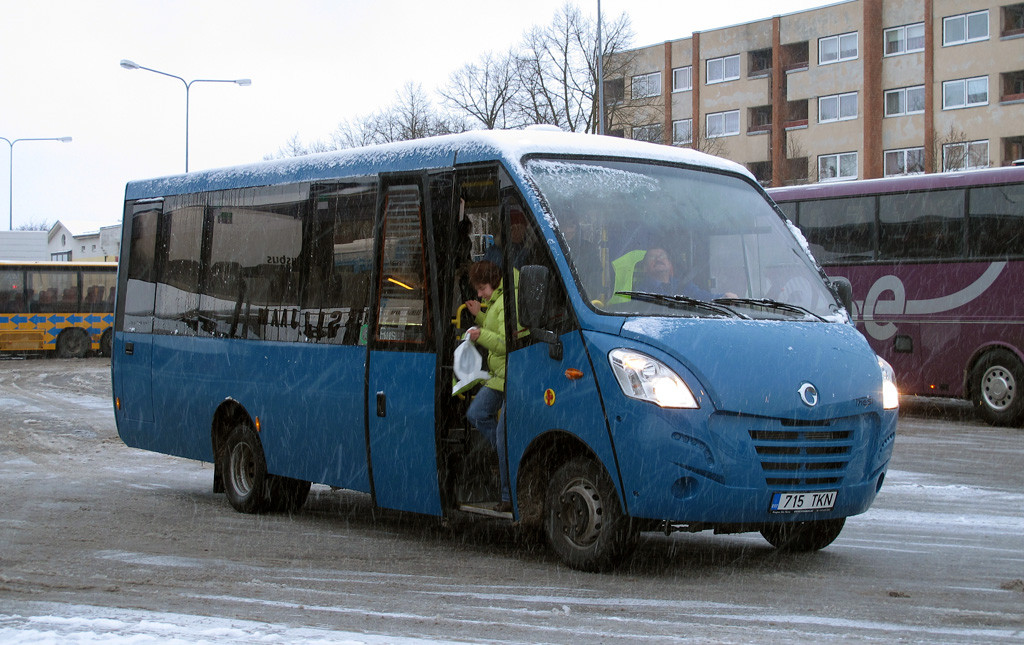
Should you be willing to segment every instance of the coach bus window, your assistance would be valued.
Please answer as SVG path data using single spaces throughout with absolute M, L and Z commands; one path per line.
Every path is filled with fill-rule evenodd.
M 1014 185 L 973 188 L 970 191 L 968 230 L 971 257 L 1003 258 L 1024 255 L 1024 185 Z
M 2 269 L 0 272 L 0 313 L 21 313 L 25 311 L 24 292 L 24 286 L 22 283 L 22 270 Z
M 799 226 L 807 239 L 813 254 L 817 260 L 824 263 L 837 262 L 864 262 L 874 260 L 874 244 L 875 234 L 874 211 L 875 199 L 870 196 L 805 202 L 800 205 Z
M 307 241 L 304 252 L 309 268 L 304 284 L 302 307 L 304 311 L 307 341 L 333 344 L 365 344 L 365 336 L 360 333 L 367 319 L 373 254 L 373 228 L 376 197 L 376 183 L 365 181 L 318 187 L 314 188 L 313 210 L 307 230 Z
M 303 185 L 229 191 L 210 196 L 210 225 L 212 229 L 210 252 L 200 316 L 200 334 L 207 335 L 258 338 L 269 340 L 296 341 L 303 337 L 302 320 L 298 299 L 300 270 L 299 261 L 302 238 L 302 217 L 307 191 Z
M 886 195 L 879 196 L 880 246 L 880 259 L 911 258 L 960 258 L 963 253 L 963 234 L 964 190 L 947 190 Z
M 84 270 L 82 274 L 83 306 L 83 311 L 104 313 L 113 311 L 116 280 L 116 273 L 108 271 L 104 272 Z
M 202 234 L 204 207 L 188 203 L 188 196 L 173 201 L 168 200 L 165 224 L 162 231 L 163 247 L 166 257 L 156 290 L 154 333 L 178 335 L 196 335 L 198 328 L 197 318 Z
M 137 203 L 132 206 L 130 246 L 122 329 L 126 331 L 145 333 L 152 333 L 154 306 L 156 245 L 158 221 L 162 206 L 161 202 Z
M 37 311 L 43 313 L 71 313 L 80 311 L 79 304 L 80 293 L 77 273 L 60 272 L 42 270 L 27 272 L 26 289 L 33 294 L 32 299 L 38 303 L 32 307 Z

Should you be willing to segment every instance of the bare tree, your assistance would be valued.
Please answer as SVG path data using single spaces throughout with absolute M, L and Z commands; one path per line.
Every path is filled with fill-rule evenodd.
M 969 166 L 972 168 L 987 167 L 989 163 L 987 157 L 983 162 L 979 159 L 972 160 L 970 156 L 971 150 L 970 143 L 964 131 L 952 124 L 942 137 L 936 137 L 934 141 L 934 158 L 939 172 L 964 169 Z
M 33 219 L 21 224 L 14 229 L 20 231 L 49 231 L 52 225 L 45 220 L 37 220 Z
M 545 27 L 535 27 L 526 34 L 519 55 L 519 91 L 513 104 L 515 110 L 521 120 L 528 123 L 545 123 L 555 125 L 569 131 L 594 132 L 598 131 L 597 88 L 597 50 L 596 23 L 583 15 L 577 7 L 566 2 L 556 13 L 551 23 Z M 607 38 L 603 39 L 603 52 L 606 57 L 626 49 L 633 36 L 628 17 L 624 13 L 606 28 Z
M 485 129 L 492 129 L 512 127 L 508 107 L 513 100 L 518 90 L 518 81 L 517 58 L 513 50 L 497 56 L 491 52 L 484 53 L 476 63 L 469 63 L 450 75 L 447 86 L 437 91 L 450 109 L 464 113 L 481 124 Z

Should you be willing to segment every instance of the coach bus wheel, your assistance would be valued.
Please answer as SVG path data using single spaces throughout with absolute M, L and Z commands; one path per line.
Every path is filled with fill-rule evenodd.
M 225 492 L 230 505 L 241 513 L 260 513 L 270 509 L 271 479 L 267 472 L 264 454 L 258 437 L 249 425 L 244 423 L 238 425 L 228 437 L 223 455 L 224 461 L 221 470 Z
M 547 538 L 553 550 L 570 567 L 585 571 L 601 571 L 611 569 L 630 553 L 636 544 L 637 532 L 630 519 L 622 511 L 612 481 L 603 467 L 588 458 L 576 458 L 565 464 L 556 471 L 549 485 L 545 501 L 544 524 Z
M 107 329 L 102 335 L 100 341 L 100 354 L 104 357 L 110 357 L 112 353 L 112 333 L 110 329 Z
M 61 332 L 57 339 L 56 350 L 58 358 L 83 358 L 90 348 L 91 343 L 88 335 L 84 330 L 77 328 L 70 328 Z
M 1024 368 L 1016 354 L 1004 349 L 997 349 L 985 354 L 972 369 L 970 380 L 975 408 L 980 417 L 992 425 L 1018 425 L 1024 418 L 1024 396 L 1017 390 L 1024 385 Z
M 833 542 L 839 535 L 845 523 L 845 517 L 836 519 L 781 523 L 766 525 L 761 530 L 761 534 L 771 545 L 780 550 L 790 552 L 807 552 L 823 549 Z

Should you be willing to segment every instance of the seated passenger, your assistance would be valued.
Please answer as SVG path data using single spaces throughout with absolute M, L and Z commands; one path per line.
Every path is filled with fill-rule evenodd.
M 684 284 L 674 275 L 674 267 L 666 251 L 661 248 L 651 248 L 647 252 L 640 266 L 643 275 L 633 284 L 633 290 L 637 291 L 667 295 L 680 295 L 701 300 L 709 301 L 717 296 L 690 281 Z

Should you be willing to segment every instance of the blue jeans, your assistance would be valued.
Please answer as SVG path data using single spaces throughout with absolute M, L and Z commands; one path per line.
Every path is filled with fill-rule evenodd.
M 498 455 L 500 484 L 501 488 L 501 501 L 510 501 L 510 490 L 508 477 L 506 439 L 504 412 L 504 393 L 484 386 L 478 391 L 467 412 L 467 418 L 471 425 L 476 428 L 495 449 Z

